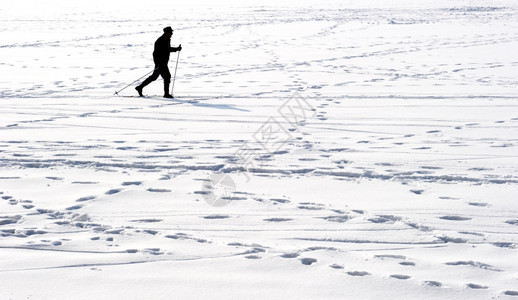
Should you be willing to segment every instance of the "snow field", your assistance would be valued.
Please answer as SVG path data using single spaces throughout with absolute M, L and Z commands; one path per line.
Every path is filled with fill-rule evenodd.
M 200 1 L 178 6 L 163 1 L 144 8 L 116 1 L 100 6 L 56 0 L 50 7 L 36 1 L 20 1 L 1 8 L 0 54 L 4 57 L 0 82 L 0 298 L 13 299 L 171 299 L 206 298 L 283 299 L 514 299 L 518 294 L 517 260 L 518 214 L 516 207 L 518 158 L 516 154 L 518 117 L 516 86 L 517 58 L 513 51 L 518 40 L 515 3 L 508 1 L 437 2 L 432 3 L 331 1 L 246 4 L 231 2 L 215 4 Z M 132 86 L 113 97 L 114 92 L 152 69 L 151 45 L 167 24 L 176 29 L 172 44 L 183 46 L 173 100 L 161 99 L 161 78 L 145 89 L 146 98 L 138 98 Z M 232 179 L 232 190 L 209 181 L 217 173 Z M 209 197 L 223 195 L 224 206 L 209 205 Z M 169 68 L 173 70 L 176 56 L 173 52 Z

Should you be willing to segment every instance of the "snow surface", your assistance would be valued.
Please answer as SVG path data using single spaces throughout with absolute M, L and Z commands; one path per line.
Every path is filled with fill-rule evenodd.
M 3 1 L 0 10 L 0 253 L 0 299 L 514 299 L 518 299 L 518 54 L 518 4 L 514 1 L 313 1 L 190 1 L 180 4 L 169 1 L 17 1 Z M 165 25 L 175 28 L 172 45 L 182 44 L 173 100 L 161 99 L 161 78 L 143 90 L 147 98 L 137 98 L 133 85 L 116 95 L 112 94 L 152 70 L 151 47 Z M 169 66 L 173 71 L 177 56 L 173 52 Z

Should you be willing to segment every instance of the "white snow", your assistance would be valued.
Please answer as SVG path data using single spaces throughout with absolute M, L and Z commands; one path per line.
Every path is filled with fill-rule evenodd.
M 50 1 L 22 0 L 2 2 L 0 17 L 0 299 L 518 299 L 518 76 L 518 4 L 513 1 L 331 1 L 190 1 L 180 4 L 169 1 Z M 138 98 L 133 84 L 117 96 L 113 93 L 152 70 L 152 45 L 166 25 L 175 29 L 171 45 L 182 44 L 173 100 L 163 99 L 161 78 L 144 89 L 147 98 Z M 178 55 L 172 52 L 169 67 L 173 71 Z

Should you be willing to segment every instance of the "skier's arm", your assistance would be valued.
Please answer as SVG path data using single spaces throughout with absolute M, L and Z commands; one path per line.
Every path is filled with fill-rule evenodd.
M 174 52 L 181 51 L 182 49 L 181 44 L 177 47 L 170 47 L 170 52 Z

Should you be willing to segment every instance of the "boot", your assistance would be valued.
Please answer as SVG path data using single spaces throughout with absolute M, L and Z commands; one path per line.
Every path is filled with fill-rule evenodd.
M 135 88 L 139 94 L 140 97 L 144 97 L 143 93 L 142 92 L 144 87 L 148 85 L 150 83 L 156 79 L 152 77 L 154 76 L 152 75 L 143 81 L 139 86 L 135 87 Z
M 174 98 L 173 96 L 169 94 L 169 84 L 171 83 L 167 82 L 164 82 L 164 98 Z
M 143 91 L 143 87 L 139 85 L 140 86 L 135 87 L 135 88 L 137 91 L 140 97 L 144 97 L 142 91 Z

